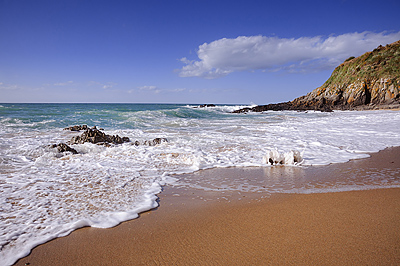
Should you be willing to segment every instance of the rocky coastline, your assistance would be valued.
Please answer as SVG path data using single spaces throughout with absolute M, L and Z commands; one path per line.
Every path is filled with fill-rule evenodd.
M 261 105 L 251 108 L 245 108 L 234 111 L 234 113 L 261 112 L 270 110 L 275 111 L 291 110 L 302 111 L 312 110 L 326 112 L 330 112 L 334 110 L 365 110 L 388 109 L 400 109 L 400 40 L 384 47 L 381 46 L 356 58 L 352 57 L 349 58 L 335 69 L 329 79 L 320 87 L 303 96 L 297 98 L 292 101 L 265 105 Z

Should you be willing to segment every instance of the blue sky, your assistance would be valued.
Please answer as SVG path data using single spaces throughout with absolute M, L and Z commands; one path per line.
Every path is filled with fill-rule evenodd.
M 337 65 L 350 56 L 358 56 L 377 47 L 400 39 L 399 0 L 364 1 L 284 1 L 232 1 L 148 0 L 144 1 L 34 0 L 0 0 L 0 102 L 121 102 L 144 103 L 192 103 L 263 104 L 291 100 L 308 92 L 323 84 Z

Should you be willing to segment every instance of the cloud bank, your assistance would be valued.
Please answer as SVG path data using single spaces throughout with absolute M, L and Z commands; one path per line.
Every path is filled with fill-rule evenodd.
M 400 39 L 400 32 L 385 32 L 377 33 L 365 31 L 361 33 L 351 33 L 335 36 L 324 37 L 320 36 L 312 37 L 303 37 L 296 39 L 260 36 L 240 36 L 234 39 L 223 38 L 209 43 L 205 43 L 199 46 L 197 54 L 199 60 L 189 60 L 185 57 L 179 60 L 185 64 L 179 71 L 179 76 L 184 77 L 199 77 L 211 79 L 221 77 L 233 72 L 242 71 L 252 71 L 256 70 L 269 71 L 306 72 L 311 72 L 332 69 L 341 63 L 350 56 L 358 56 L 379 46 L 391 43 Z

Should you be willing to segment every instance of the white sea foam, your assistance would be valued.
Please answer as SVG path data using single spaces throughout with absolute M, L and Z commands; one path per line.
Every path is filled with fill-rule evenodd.
M 271 151 L 267 151 L 267 155 L 264 158 L 266 163 L 269 164 L 274 165 L 278 164 L 287 165 L 297 165 L 302 163 L 303 161 L 302 155 L 299 151 L 295 150 L 289 151 L 290 152 L 280 153 L 279 151 L 275 150 L 269 150 Z
M 168 142 L 155 146 L 135 145 L 128 143 L 107 148 L 89 143 L 72 145 L 80 154 L 59 153 L 47 145 L 66 141 L 80 133 L 63 131 L 54 117 L 47 116 L 42 120 L 32 121 L 25 118 L 0 117 L 0 260 L 6 265 L 14 263 L 16 259 L 27 254 L 31 248 L 52 238 L 67 234 L 72 230 L 84 226 L 111 227 L 122 221 L 134 218 L 140 212 L 157 206 L 156 197 L 164 183 L 210 190 L 223 190 L 281 192 L 318 192 L 319 188 L 301 185 L 292 190 L 284 189 L 272 179 L 267 187 L 263 181 L 221 179 L 214 177 L 204 180 L 194 180 L 171 178 L 175 173 L 192 173 L 200 169 L 239 166 L 264 166 L 268 169 L 274 169 L 270 161 L 287 165 L 325 165 L 368 156 L 368 152 L 376 152 L 390 146 L 400 146 L 400 112 L 387 111 L 322 113 L 318 112 L 274 112 L 239 114 L 228 113 L 243 106 L 228 106 L 204 108 L 193 108 L 189 106 L 180 108 L 118 112 L 114 110 L 82 112 L 65 115 L 69 120 L 67 126 L 82 120 L 83 115 L 99 126 L 105 127 L 107 134 L 126 136 L 141 143 L 158 137 L 167 138 Z M 375 176 L 375 186 L 385 186 L 385 178 L 381 176 Z M 399 182 L 394 177 L 386 186 L 399 186 Z M 287 166 L 288 177 L 292 168 L 298 166 Z M 101 123 L 109 123 L 108 128 Z

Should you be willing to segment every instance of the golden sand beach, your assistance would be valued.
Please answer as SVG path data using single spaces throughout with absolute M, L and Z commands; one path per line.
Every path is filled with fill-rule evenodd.
M 274 194 L 266 198 L 261 198 L 253 193 L 229 195 L 222 200 L 219 194 L 201 191 L 166 187 L 160 195 L 160 208 L 141 214 L 140 218 L 126 222 L 110 229 L 83 228 L 72 233 L 68 236 L 56 239 L 35 248 L 30 255 L 19 260 L 15 265 L 400 265 L 400 188 L 393 188 L 313 194 Z M 367 174 L 368 169 L 400 169 L 400 148 L 390 148 L 366 158 L 311 170 L 313 174 L 327 175 L 341 173 L 334 169 L 356 170 L 364 169 Z M 227 170 L 233 172 L 241 170 L 235 169 Z

